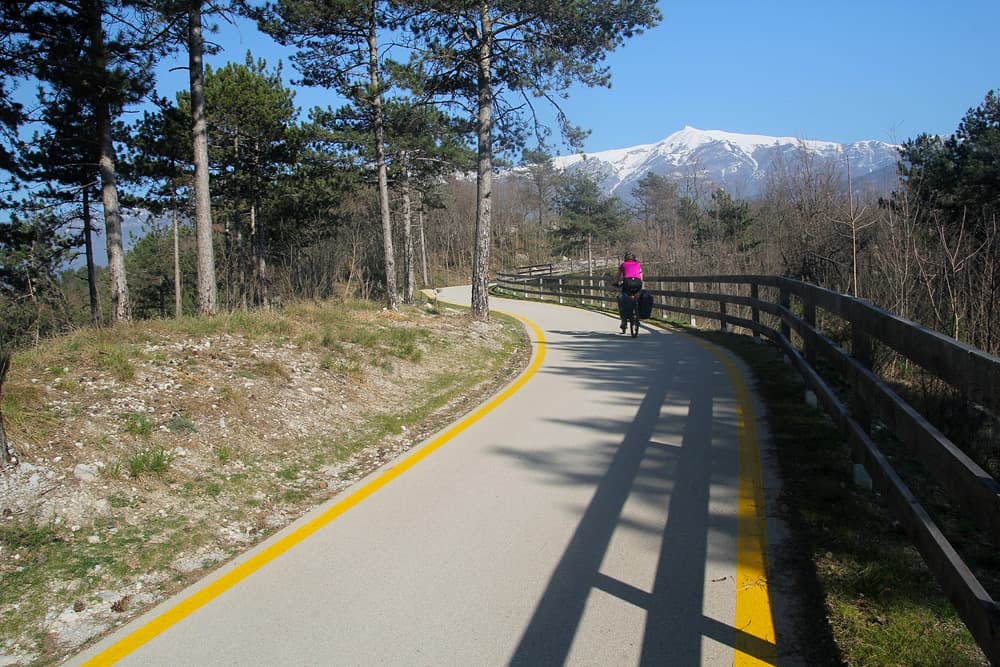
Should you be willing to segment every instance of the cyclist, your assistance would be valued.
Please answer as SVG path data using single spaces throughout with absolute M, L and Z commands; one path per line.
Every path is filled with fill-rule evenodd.
M 638 293 L 642 288 L 643 283 L 641 263 L 637 259 L 635 254 L 631 252 L 626 252 L 619 267 L 617 279 L 617 283 L 621 288 L 621 299 L 623 299 L 628 295 Z M 627 326 L 627 315 L 622 307 L 620 308 L 621 326 L 621 332 L 625 333 Z

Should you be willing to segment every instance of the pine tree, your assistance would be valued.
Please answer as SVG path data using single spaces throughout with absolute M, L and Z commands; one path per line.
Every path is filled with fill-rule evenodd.
M 194 178 L 191 167 L 192 141 L 190 114 L 165 99 L 155 99 L 155 112 L 145 112 L 142 119 L 132 127 L 128 144 L 131 151 L 128 162 L 124 166 L 125 177 L 138 183 L 146 184 L 145 195 L 139 200 L 141 206 L 156 215 L 169 210 L 172 216 L 174 315 L 179 318 L 183 313 L 183 291 L 179 216 L 188 208 L 182 205 L 183 195 L 193 189 Z
M 492 180 L 495 150 L 519 148 L 525 137 L 519 109 L 532 109 L 532 98 L 539 97 L 555 103 L 561 127 L 570 141 L 579 141 L 584 134 L 572 126 L 559 108 L 556 100 L 574 83 L 609 86 L 611 72 L 603 62 L 606 55 L 646 28 L 656 25 L 662 17 L 654 0 L 638 0 L 626 3 L 604 0 L 582 3 L 549 0 L 527 3 L 502 3 L 491 0 L 443 0 L 427 7 L 415 2 L 413 8 L 419 14 L 409 24 L 419 48 L 415 64 L 420 68 L 424 92 L 446 102 L 463 102 L 473 110 L 477 137 L 477 198 L 476 231 L 472 283 L 472 306 L 474 317 L 488 317 L 488 285 L 491 233 Z
M 65 0 L 61 2 L 35 2 L 24 15 L 27 33 L 42 55 L 36 62 L 35 75 L 40 82 L 49 87 L 54 97 L 66 96 L 79 97 L 78 102 L 93 122 L 91 132 L 97 148 L 94 158 L 101 185 L 114 321 L 125 321 L 131 317 L 122 235 L 122 217 L 119 201 L 113 128 L 116 119 L 128 105 L 136 103 L 152 89 L 152 63 L 159 53 L 146 30 L 149 17 L 142 2 L 125 0 Z
M 572 172 L 563 179 L 557 190 L 555 201 L 560 221 L 555 233 L 560 240 L 559 251 L 569 255 L 580 255 L 585 249 L 590 259 L 594 243 L 602 244 L 607 248 L 626 239 L 625 224 L 628 218 L 627 211 L 617 197 L 603 195 L 595 181 L 582 172 Z
M 388 170 L 385 152 L 385 84 L 380 61 L 383 57 L 379 31 L 396 23 L 398 10 L 394 3 L 371 0 L 341 0 L 319 3 L 308 0 L 279 0 L 258 14 L 262 28 L 283 44 L 298 47 L 293 62 L 303 76 L 303 83 L 331 88 L 356 105 L 367 109 L 370 115 L 374 149 L 384 254 L 387 308 L 397 310 L 399 306 L 388 184 Z
M 265 307 L 269 306 L 269 283 L 266 258 L 267 220 L 261 213 L 261 199 L 269 184 L 281 174 L 289 171 L 296 158 L 297 145 L 291 134 L 295 114 L 294 93 L 283 86 L 279 67 L 268 73 L 265 61 L 254 62 L 249 52 L 243 65 L 229 64 L 218 70 L 207 69 L 205 84 L 208 131 L 211 139 L 210 164 L 218 175 L 216 194 L 229 203 L 230 209 L 226 219 L 228 233 L 229 269 L 234 269 L 239 278 L 229 281 L 230 289 L 243 290 L 236 298 Z M 243 237 L 249 240 L 249 247 L 243 247 L 240 241 Z M 233 230 L 231 220 L 239 227 Z

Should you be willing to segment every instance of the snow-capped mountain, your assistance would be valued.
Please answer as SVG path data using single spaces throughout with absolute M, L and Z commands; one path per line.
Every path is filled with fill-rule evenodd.
M 792 138 L 742 134 L 686 127 L 659 142 L 628 148 L 553 158 L 554 167 L 561 169 L 583 169 L 597 181 L 603 191 L 629 201 L 638 182 L 649 172 L 678 181 L 681 186 L 704 193 L 721 186 L 735 197 L 751 199 L 763 194 L 769 177 L 800 172 L 807 167 L 812 170 L 835 168 L 846 188 L 848 164 L 855 190 L 874 189 L 882 193 L 892 187 L 898 155 L 898 146 L 878 141 L 861 141 L 848 144 Z

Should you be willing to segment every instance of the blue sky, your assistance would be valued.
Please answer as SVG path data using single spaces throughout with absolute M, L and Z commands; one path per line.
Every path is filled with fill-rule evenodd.
M 626 43 L 606 60 L 612 69 L 612 89 L 574 89 L 563 107 L 574 123 L 592 129 L 584 149 L 591 152 L 655 142 L 688 125 L 701 129 L 844 142 L 872 139 L 898 143 L 924 132 L 952 134 L 967 111 L 981 103 L 989 89 L 1000 89 L 1000 52 L 997 29 L 1000 24 L 1000 0 L 849 0 L 661 1 L 661 25 Z M 287 78 L 297 76 L 284 51 L 245 22 L 235 26 L 220 22 L 220 32 L 213 36 L 226 50 L 206 60 L 216 68 L 230 61 L 243 62 L 247 48 L 273 65 L 282 57 Z M 329 91 L 300 89 L 295 102 L 302 108 L 337 103 Z M 186 71 L 163 77 L 160 92 L 171 96 L 188 82 Z

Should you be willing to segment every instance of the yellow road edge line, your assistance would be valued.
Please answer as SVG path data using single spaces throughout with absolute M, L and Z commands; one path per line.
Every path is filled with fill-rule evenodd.
M 500 393 L 448 428 L 433 440 L 416 449 L 408 456 L 327 509 L 321 514 L 189 596 L 84 663 L 86 667 L 114 664 L 248 577 L 348 511 L 410 469 L 504 402 L 532 378 L 544 362 L 546 345 L 543 332 L 538 326 L 526 318 L 509 313 L 503 313 L 521 321 L 535 334 L 536 340 L 533 358 L 527 369 Z
M 696 337 L 681 333 L 709 351 L 723 364 L 735 395 L 738 432 L 738 476 L 736 597 L 734 625 L 736 632 L 733 667 L 777 664 L 777 647 L 767 578 L 766 563 L 767 536 L 760 449 L 753 402 L 743 374 L 729 355 L 715 346 Z

